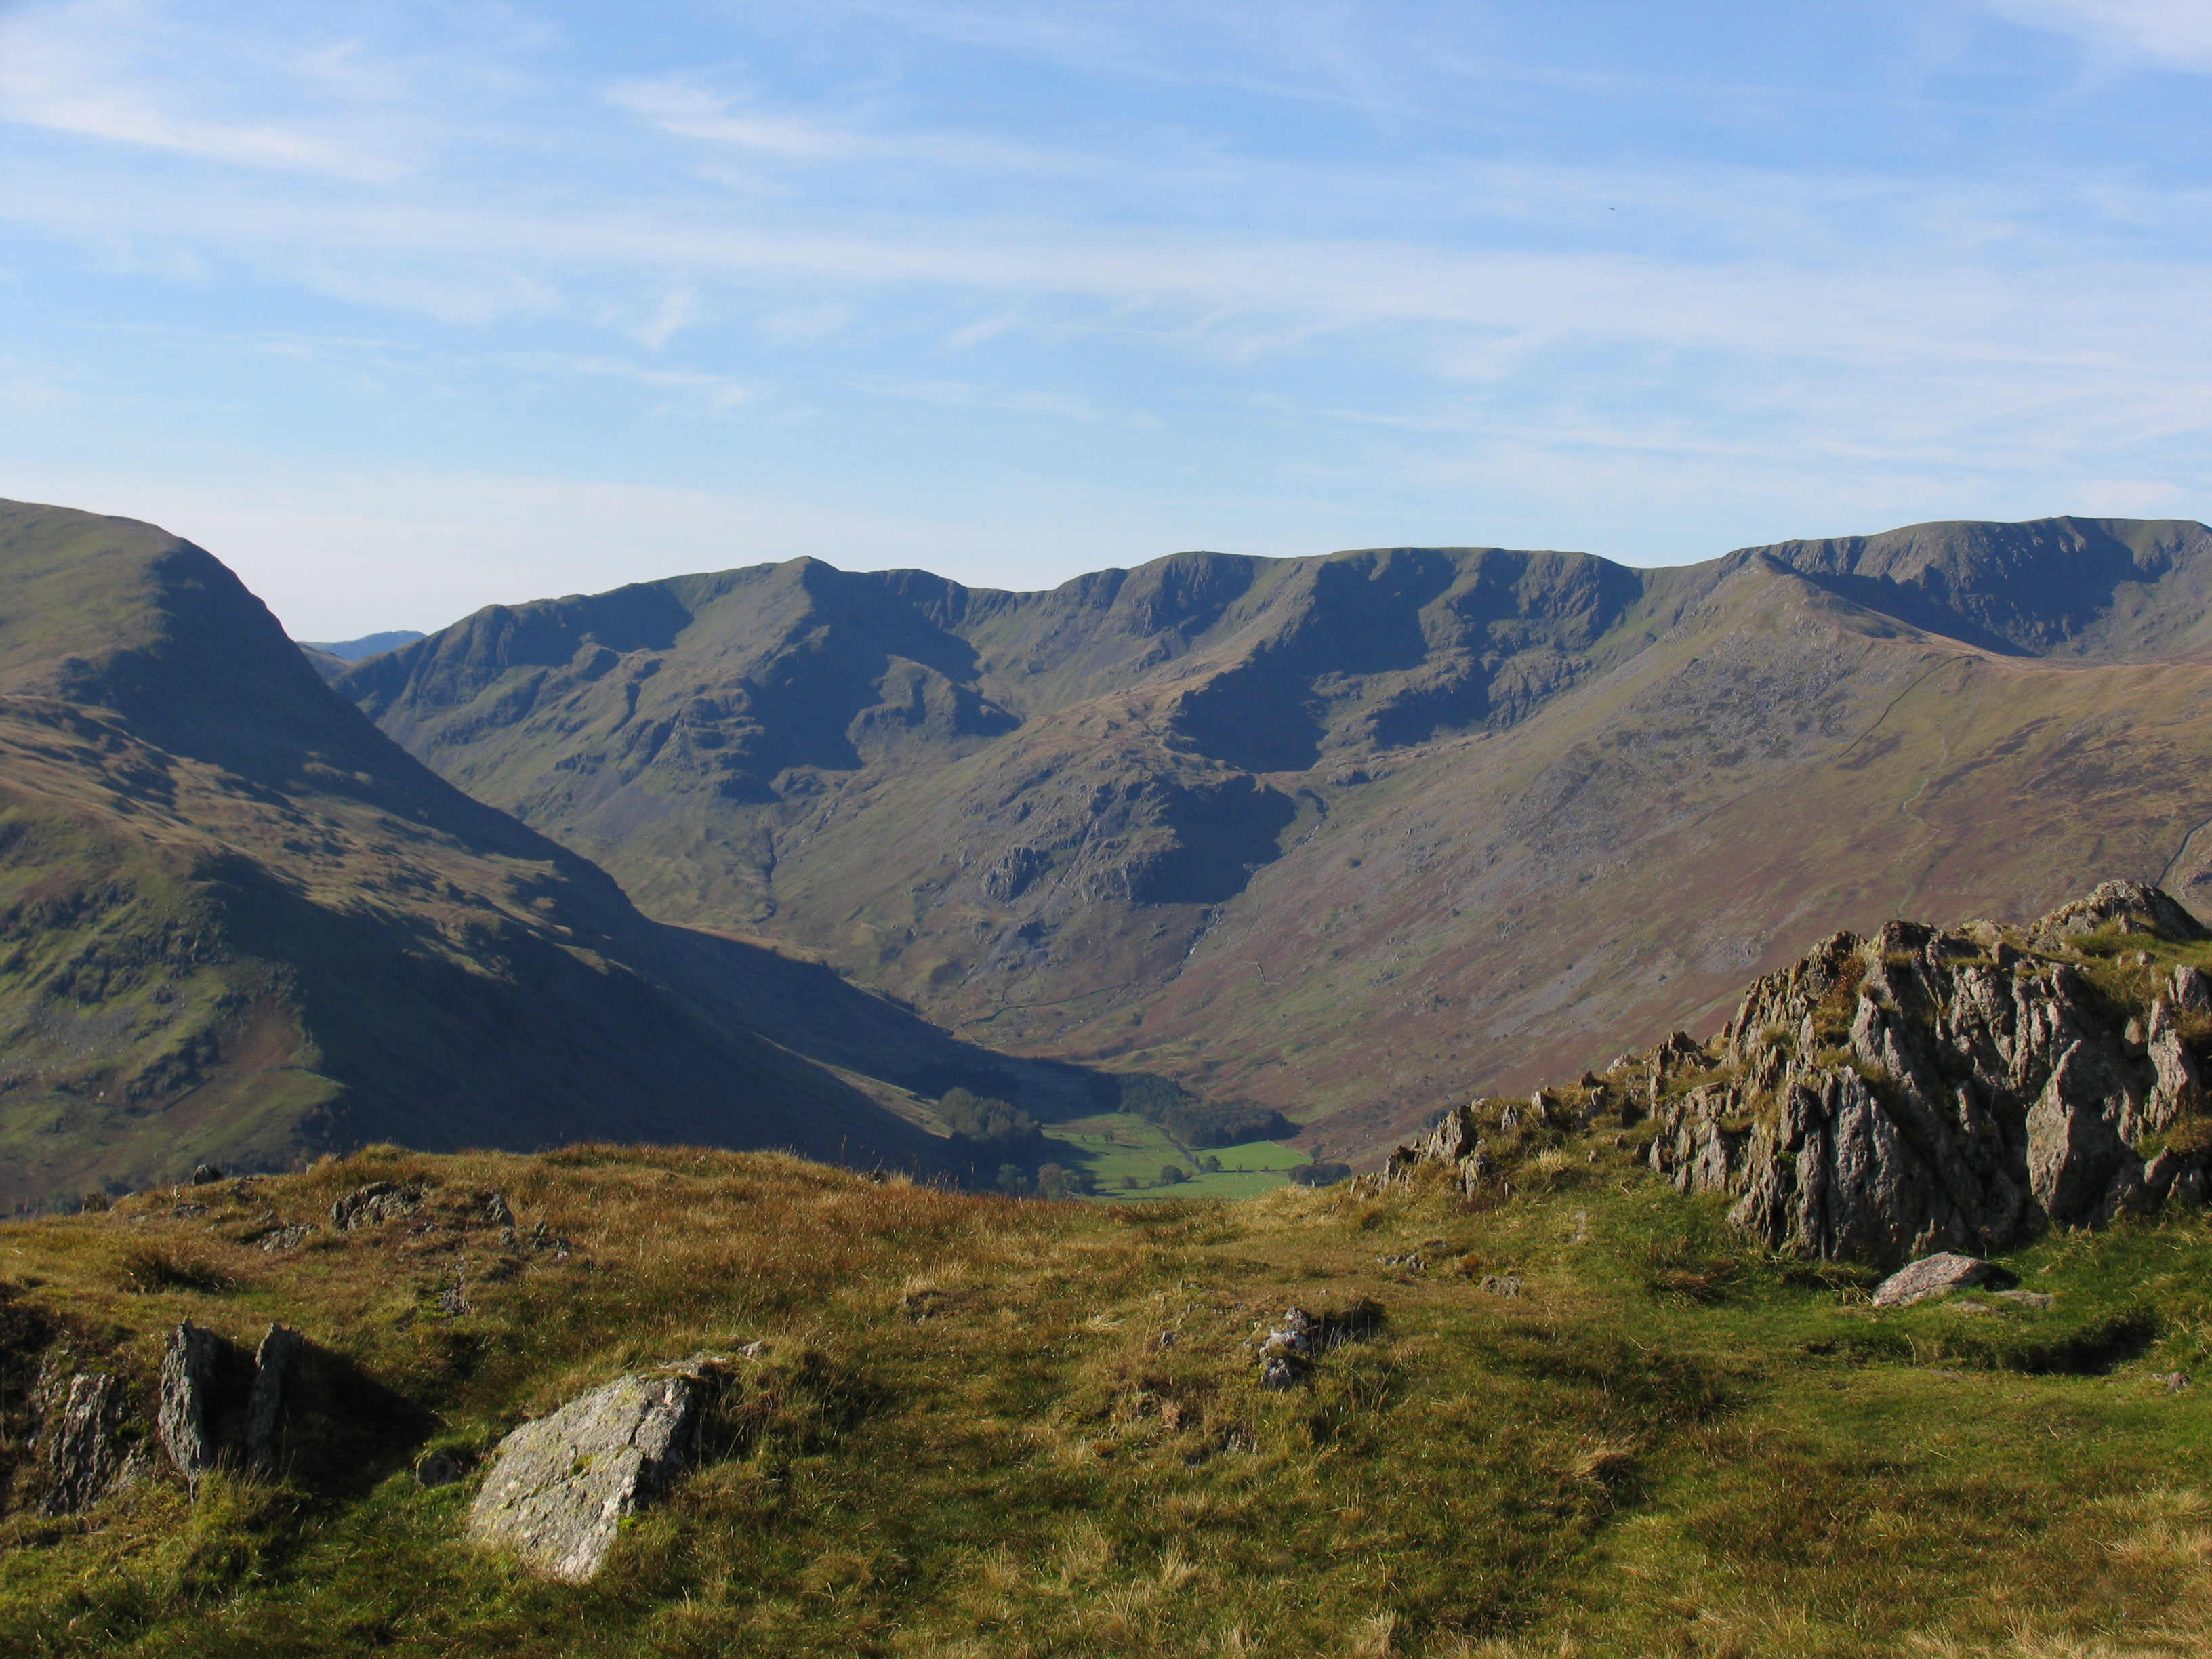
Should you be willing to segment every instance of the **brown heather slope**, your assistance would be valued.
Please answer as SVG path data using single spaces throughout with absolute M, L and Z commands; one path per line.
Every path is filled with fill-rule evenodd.
M 937 1090 L 962 1079 L 1088 1098 L 1089 1079 L 1069 1068 L 1000 1060 L 815 968 L 747 945 L 647 921 L 602 871 L 430 775 L 328 688 L 256 599 L 211 556 L 151 526 L 62 509 L 0 503 L 0 1210 L 178 1175 L 198 1160 L 279 1169 L 315 1152 L 390 1139 L 423 1148 L 533 1148 L 606 1135 L 795 1149 L 936 1168 L 945 1144 L 915 1127 L 902 1080 Z
M 1839 927 L 1869 927 L 1894 913 L 2024 919 L 2100 878 L 2136 877 L 2191 896 L 2189 834 L 2209 817 L 2212 534 L 2197 524 L 2062 520 L 2020 526 L 1953 525 L 1742 551 L 1698 567 L 1639 572 L 1577 554 L 1400 548 L 1278 562 L 1193 553 L 1026 595 L 972 590 L 915 572 L 848 574 L 810 560 L 483 612 L 339 682 L 387 731 L 450 780 L 608 865 L 654 915 L 791 940 L 994 1045 L 1170 1071 L 1207 1092 L 1282 1108 L 1334 1152 L 1370 1154 L 1435 1106 L 1574 1069 L 1676 1024 L 1708 1021 L 1738 984 Z

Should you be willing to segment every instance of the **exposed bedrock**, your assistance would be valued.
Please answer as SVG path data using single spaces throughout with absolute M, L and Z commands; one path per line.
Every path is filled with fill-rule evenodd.
M 1753 982 L 1723 1032 L 1702 1046 L 1680 1035 L 1558 1094 L 1589 1115 L 1617 1108 L 1650 1133 L 1649 1163 L 1681 1190 L 1729 1196 L 1734 1223 L 1774 1248 L 1806 1255 L 1891 1263 L 1938 1249 L 1994 1252 L 2050 1226 L 2101 1225 L 2118 1215 L 2203 1202 L 2212 1144 L 2200 1080 L 2212 1024 L 2212 980 L 2191 959 L 2212 936 L 2166 894 L 2138 883 L 2110 882 L 2023 930 L 1978 922 L 1948 931 L 1897 921 L 1869 939 L 1838 933 L 1790 969 Z M 1427 1141 L 1392 1163 L 1449 1162 L 1471 1190 L 1486 1176 L 1494 1103 L 1479 1103 L 1449 1115 Z

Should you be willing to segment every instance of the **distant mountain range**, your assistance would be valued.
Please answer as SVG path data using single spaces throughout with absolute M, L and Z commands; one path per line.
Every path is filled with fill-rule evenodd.
M 352 664 L 424 638 L 426 635 L 416 630 L 392 630 L 366 635 L 356 640 L 338 642 L 301 642 L 303 650 L 319 651 Z
M 424 638 L 425 635 L 415 630 L 392 630 L 368 635 L 352 641 L 332 642 L 298 642 L 300 648 L 326 680 L 334 680 L 362 660 Z
M 1097 1080 L 1074 1068 L 1007 1060 L 950 1037 L 906 1010 L 848 986 L 833 972 L 734 939 L 648 921 L 597 866 L 433 775 L 329 689 L 258 600 L 208 553 L 146 525 L 54 507 L 0 502 L 0 1210 L 187 1174 L 198 1159 L 265 1169 L 378 1140 L 433 1148 L 544 1146 L 592 1139 L 791 1147 L 820 1157 L 933 1170 L 947 1164 L 947 1142 L 926 1130 L 927 1101 L 955 1083 L 1070 1105 L 1091 1100 Z
M 601 595 L 491 608 L 345 672 L 337 689 L 450 783 L 601 864 L 660 920 L 782 940 L 994 1047 L 1170 1073 L 1206 1094 L 1281 1108 L 1332 1155 L 1369 1155 L 1437 1106 L 1571 1072 L 1680 1024 L 1702 1030 L 1747 977 L 1788 962 L 1820 935 L 1902 914 L 2024 920 L 2106 877 L 2158 881 L 2203 908 L 2212 866 L 2212 533 L 2197 523 L 2060 519 L 2017 525 L 1936 523 L 1866 538 L 1778 544 L 1680 568 L 1640 571 L 1575 553 L 1398 547 L 1282 562 L 1193 552 L 1026 594 L 972 589 L 918 571 L 850 574 L 812 560 L 640 584 Z
M 179 1174 L 199 1158 L 268 1167 L 363 1142 L 528 1147 L 597 1137 L 765 1146 L 941 1170 L 996 1156 L 945 1138 L 935 1105 L 956 1085 L 1051 1121 L 1120 1102 L 1258 1123 L 1280 1110 L 1328 1158 L 1360 1161 L 1443 1105 L 1572 1073 L 1678 1026 L 1709 1026 L 1737 987 L 1839 927 L 1870 928 L 1895 913 L 2022 921 L 2103 878 L 2155 881 L 2212 915 L 2212 538 L 2198 524 L 2075 520 L 1918 526 L 1874 538 L 1777 544 L 1674 570 L 1635 570 L 1578 554 L 1395 548 L 1281 562 L 1191 553 L 1028 594 L 975 590 L 915 571 L 851 574 L 811 559 L 500 608 L 325 675 L 212 556 L 150 526 L 49 507 L 0 507 L 0 1209 Z

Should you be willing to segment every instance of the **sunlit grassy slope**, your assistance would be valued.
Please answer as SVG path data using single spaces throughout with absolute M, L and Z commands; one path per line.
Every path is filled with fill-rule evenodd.
M 185 1316 L 246 1340 L 281 1318 L 359 1370 L 355 1398 L 378 1400 L 338 1458 L 308 1432 L 282 1481 L 210 1480 L 196 1506 L 163 1484 L 80 1522 L 11 1516 L 0 1531 L 0 1652 L 250 1656 L 368 1650 L 425 1655 L 1451 1655 L 2197 1654 L 2212 1642 L 2212 1489 L 2206 1485 L 2207 1389 L 2167 1388 L 2212 1355 L 2212 1231 L 2201 1219 L 2045 1240 L 2009 1263 L 2051 1308 L 1870 1310 L 1862 1273 L 1778 1262 L 1747 1249 L 1709 1208 L 1653 1182 L 1612 1138 L 1525 1147 L 1514 1194 L 1473 1209 L 1435 1188 L 1284 1189 L 1242 1203 L 1055 1204 L 951 1194 L 767 1155 L 590 1149 L 538 1158 L 366 1155 L 295 1176 L 193 1191 L 210 1212 L 179 1219 L 167 1192 L 131 1199 L 117 1212 L 0 1226 L 9 1331 L 44 1311 L 144 1376 L 163 1331 Z M 537 1583 L 459 1541 L 471 1485 L 426 1491 L 406 1471 L 426 1444 L 481 1453 L 510 1426 L 630 1367 L 758 1339 L 769 1354 L 744 1362 L 722 1454 L 626 1533 L 605 1575 L 586 1589 Z M 573 1251 L 428 1249 L 407 1234 L 322 1236 L 294 1255 L 270 1256 L 235 1241 L 277 1218 L 315 1221 L 354 1183 L 401 1176 L 504 1192 L 523 1225 L 572 1240 Z M 1286 1304 L 1340 1310 L 1376 1301 L 1383 1323 L 1322 1359 L 1310 1388 L 1263 1393 L 1252 1342 Z M 214 1292 L 126 1292 L 149 1255 L 231 1285 Z M 467 1312 L 439 1311 L 458 1280 Z

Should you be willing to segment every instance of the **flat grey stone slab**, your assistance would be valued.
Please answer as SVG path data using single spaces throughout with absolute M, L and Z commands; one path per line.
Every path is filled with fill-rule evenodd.
M 1981 1285 L 1988 1281 L 1996 1271 L 1991 1264 L 1976 1258 L 1945 1251 L 1915 1261 L 1884 1280 L 1873 1292 L 1872 1300 L 1875 1307 L 1902 1307 L 1947 1294 L 1955 1289 Z
M 563 1583 L 583 1583 L 592 1577 L 604 1564 L 623 1518 L 651 1503 L 690 1461 L 701 1389 L 695 1377 L 680 1374 L 626 1376 L 575 1399 L 552 1414 L 514 1430 L 500 1444 L 495 1463 L 471 1505 L 466 1532 L 476 1543 L 510 1551 L 532 1570 Z

